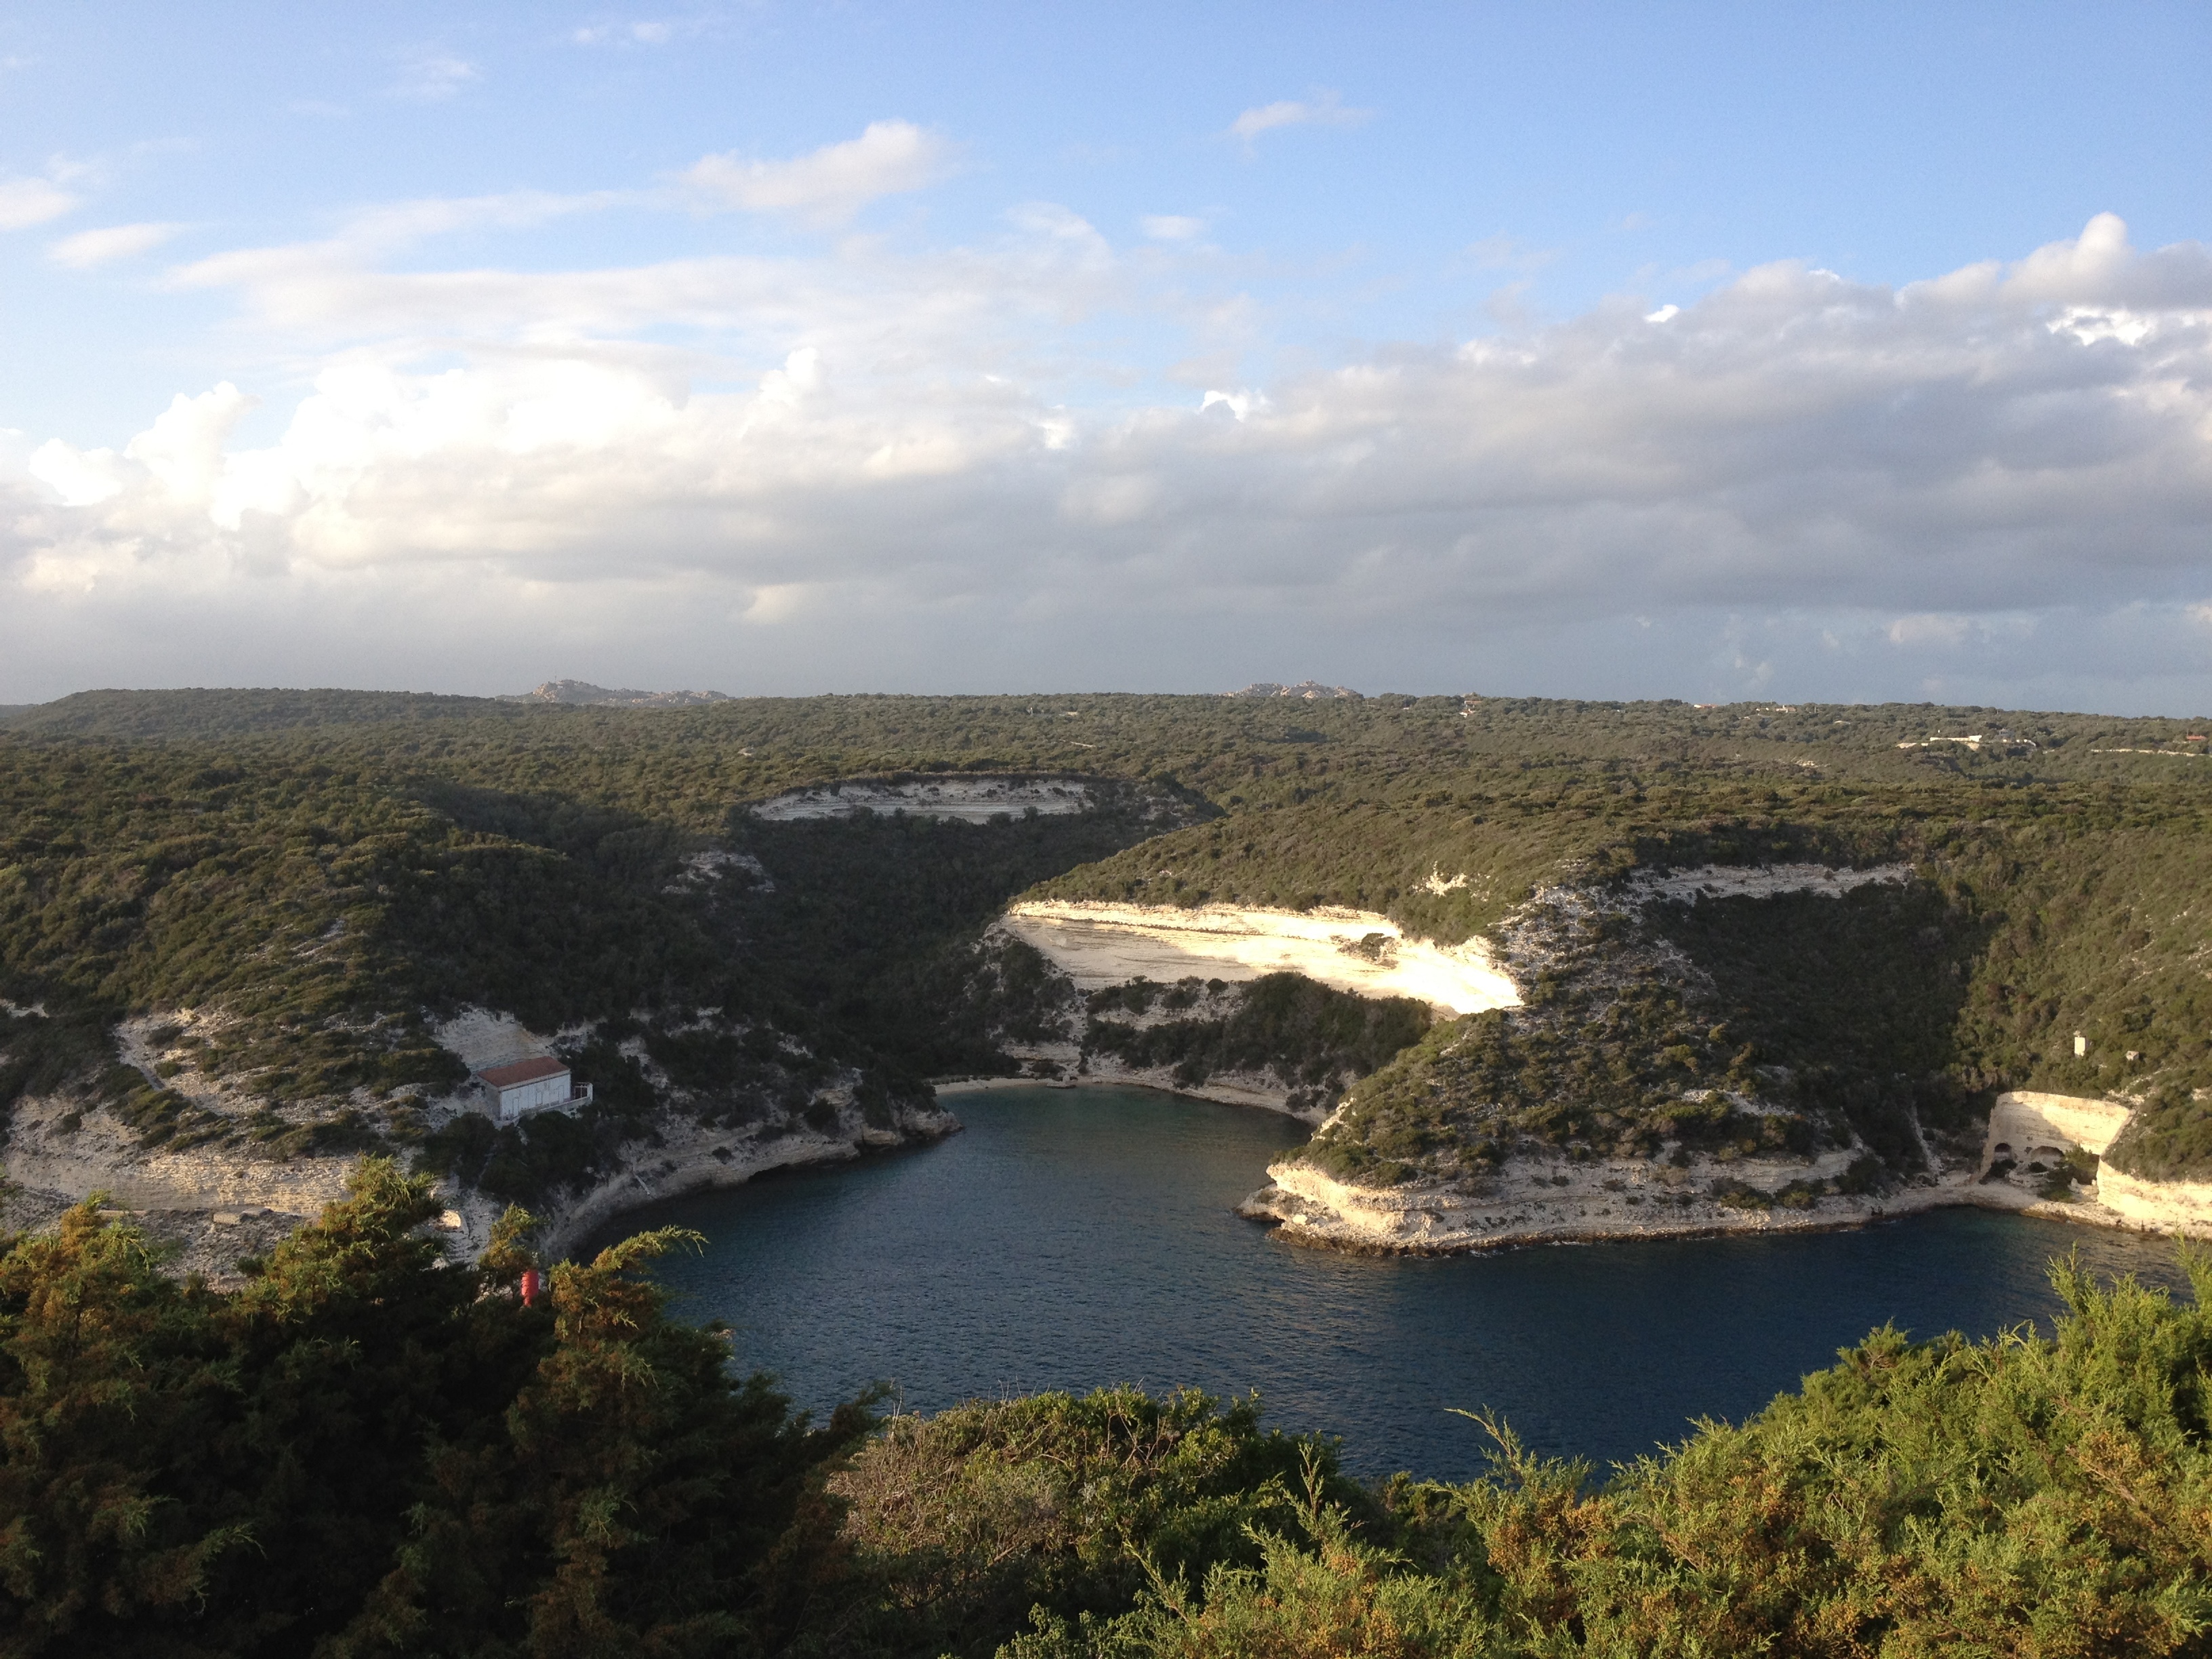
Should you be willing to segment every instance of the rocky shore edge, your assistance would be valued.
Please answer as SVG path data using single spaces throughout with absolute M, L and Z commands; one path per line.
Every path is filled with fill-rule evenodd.
M 1091 1055 L 1080 1072 L 1074 1044 L 1021 1050 L 1016 1056 L 1039 1063 L 1044 1069 L 1025 1075 L 971 1076 L 941 1079 L 933 1085 L 939 1097 L 1010 1088 L 1073 1089 L 1101 1086 L 1142 1088 L 1219 1103 L 1268 1110 L 1316 1125 L 1326 1115 L 1326 1109 L 1294 1106 L 1289 1090 L 1266 1073 L 1227 1072 L 1215 1073 L 1201 1085 L 1177 1081 L 1172 1067 L 1133 1067 L 1109 1056 Z
M 281 1163 L 246 1157 L 232 1146 L 143 1152 L 105 1110 L 80 1111 L 74 1102 L 58 1097 L 20 1102 L 4 1149 L 5 1186 L 0 1188 L 0 1226 L 23 1231 L 48 1226 L 63 1211 L 100 1192 L 111 1212 L 131 1218 L 168 1253 L 168 1270 L 181 1275 L 200 1273 L 219 1289 L 242 1284 L 239 1259 L 260 1255 L 340 1197 L 361 1156 L 304 1156 Z M 868 1154 L 932 1144 L 961 1129 L 957 1118 L 934 1105 L 893 1104 L 889 1125 L 874 1125 L 848 1102 L 827 1130 L 774 1120 L 736 1128 L 698 1123 L 670 1111 L 659 1126 L 658 1141 L 627 1144 L 617 1168 L 588 1188 L 531 1207 L 543 1224 L 537 1248 L 547 1260 L 568 1256 L 623 1214 L 662 1200 L 742 1183 L 775 1169 L 853 1161 Z M 440 1188 L 448 1206 L 440 1224 L 458 1258 L 474 1259 L 508 1201 L 447 1181 Z M 72 1114 L 82 1120 L 64 1130 L 58 1120 Z
M 1343 1181 L 1293 1158 L 1269 1167 L 1270 1182 L 1236 1206 L 1246 1218 L 1273 1224 L 1285 1242 L 1364 1254 L 1445 1255 L 1534 1245 L 1836 1230 L 1942 1207 L 1972 1206 L 2126 1231 L 2212 1238 L 2212 1184 L 2149 1181 L 2106 1167 L 2100 1161 L 2130 1116 L 2124 1104 L 2016 1091 L 1998 1097 L 1978 1161 L 1934 1159 L 1935 1169 L 1904 1185 L 1863 1194 L 1844 1190 L 1853 1154 L 1846 1149 L 1804 1163 L 1750 1159 L 1613 1160 L 1578 1164 L 1564 1158 L 1523 1157 L 1471 1187 L 1436 1182 L 1377 1188 Z

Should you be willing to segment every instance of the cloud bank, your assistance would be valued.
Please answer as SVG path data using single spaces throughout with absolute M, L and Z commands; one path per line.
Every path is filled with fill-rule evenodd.
M 117 448 L 40 442 L 0 499 L 0 702 L 103 683 L 331 682 L 511 690 L 554 674 L 747 690 L 1225 687 L 1313 675 L 1373 689 L 1973 699 L 2056 706 L 2212 708 L 2212 251 L 2195 243 L 2144 252 L 2106 215 L 2071 240 L 1892 289 L 1784 261 L 1677 307 L 1629 296 L 1568 319 L 1449 345 L 1399 346 L 1261 386 L 1134 399 L 1099 396 L 1089 320 L 1131 314 L 1198 327 L 1174 245 L 1122 249 L 1065 209 L 1026 208 L 990 246 L 907 252 L 862 237 L 810 254 L 572 270 L 390 269 L 393 250 L 453 222 L 542 221 L 580 198 L 412 205 L 325 243 L 218 255 L 172 279 L 235 292 L 243 314 L 319 366 L 271 443 L 234 441 L 252 399 L 232 383 L 185 392 Z M 784 163 L 709 158 L 686 181 L 720 204 L 830 221 L 942 172 L 942 142 L 904 123 L 878 123 L 857 139 Z

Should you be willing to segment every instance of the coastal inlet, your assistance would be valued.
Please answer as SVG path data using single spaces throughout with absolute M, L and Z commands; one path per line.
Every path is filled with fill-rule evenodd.
M 1648 1241 L 1425 1259 L 1362 1256 L 1288 1246 L 1231 1212 L 1255 1170 L 1304 1139 L 1304 1127 L 1281 1115 L 1134 1089 L 1006 1089 L 960 1098 L 967 1132 L 924 1149 L 831 1169 L 793 1170 L 625 1216 L 620 1230 L 677 1222 L 708 1236 L 704 1254 L 665 1258 L 660 1270 L 684 1317 L 729 1320 L 737 1364 L 775 1371 L 801 1403 L 821 1410 L 879 1380 L 904 1409 L 933 1411 L 967 1399 L 1121 1383 L 1262 1392 L 1273 1422 L 1340 1433 L 1358 1472 L 1473 1476 L 1487 1443 L 1454 1408 L 1496 1407 L 1540 1451 L 1613 1461 L 1684 1437 L 1695 1415 L 1745 1416 L 1887 1320 L 1923 1337 L 1952 1327 L 1980 1335 L 2054 1311 L 2045 1263 L 2077 1246 L 2092 1268 L 2178 1284 L 2171 1246 L 2160 1240 L 1970 1209 L 1942 1212 L 1855 1230 L 1806 1235 Z

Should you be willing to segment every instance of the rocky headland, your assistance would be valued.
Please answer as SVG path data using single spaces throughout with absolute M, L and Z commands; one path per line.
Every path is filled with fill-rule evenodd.
M 1364 1251 L 1436 1253 L 1535 1243 L 1830 1228 L 1945 1206 L 1977 1206 L 2108 1226 L 2212 1237 L 2212 1186 L 2131 1175 L 2102 1162 L 2135 1111 L 2130 1103 L 2019 1090 L 1997 1094 L 1983 1127 L 1922 1121 L 1910 1107 L 1887 1122 L 1891 1144 L 1876 1146 L 1844 1115 L 1808 1114 L 1793 1097 L 1788 1067 L 1738 1063 L 1733 1075 L 1680 1091 L 1679 1111 L 1620 1112 L 1519 1132 L 1449 1076 L 1452 1045 L 1409 1090 L 1395 1066 L 1365 1084 L 1340 1073 L 1329 1091 L 1297 1086 L 1285 1066 L 1194 1075 L 1189 1065 L 1133 1064 L 1101 1044 L 1101 1012 L 1140 1032 L 1231 1015 L 1243 983 L 1270 972 L 1295 973 L 1364 996 L 1398 994 L 1426 1001 L 1447 1045 L 1467 1014 L 1499 1009 L 1540 1027 L 1549 1020 L 1567 1048 L 1615 1020 L 1628 997 L 1667 987 L 1677 1017 L 1711 1015 L 1712 975 L 1643 917 L 1656 904 L 1688 908 L 1724 901 L 1840 900 L 1866 890 L 1901 893 L 1915 878 L 1903 862 L 1855 868 L 1798 864 L 1636 870 L 1622 880 L 1545 889 L 1486 939 L 1440 948 L 1370 913 L 1049 902 L 1013 906 L 998 933 L 1034 949 L 1063 976 L 1061 1041 L 1007 1043 L 1033 1080 L 1132 1084 L 1287 1112 L 1317 1125 L 1315 1143 L 1275 1164 L 1238 1212 L 1277 1225 L 1288 1242 Z M 1448 1097 L 1461 1092 L 1421 1130 L 1416 1161 L 1364 1179 L 1357 1168 L 1389 1126 L 1354 1121 L 1359 1091 Z
M 1942 1206 L 1970 1206 L 2145 1232 L 2212 1237 L 2212 1184 L 2142 1180 L 2100 1164 L 2101 1155 L 2126 1125 L 2130 1109 L 2112 1103 L 2018 1091 L 1998 1097 L 1979 1158 L 1935 1158 L 1933 1170 L 1874 1193 L 1843 1191 L 1858 1152 L 1842 1149 L 1805 1161 L 1697 1155 L 1582 1163 L 1564 1157 L 1517 1157 L 1483 1182 L 1416 1182 L 1394 1187 L 1360 1186 L 1291 1158 L 1269 1167 L 1270 1182 L 1238 1206 L 1248 1218 L 1277 1223 L 1285 1241 L 1361 1251 L 1428 1255 L 1540 1243 L 1832 1229 Z

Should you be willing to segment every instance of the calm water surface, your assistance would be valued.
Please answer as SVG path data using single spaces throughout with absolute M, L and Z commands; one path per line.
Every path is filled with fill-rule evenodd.
M 1230 1206 L 1264 1181 L 1264 1164 L 1306 1131 L 1278 1115 L 1138 1090 L 1007 1090 L 949 1099 L 968 1130 L 936 1146 L 843 1168 L 797 1172 L 657 1206 L 628 1225 L 683 1224 L 708 1237 L 705 1254 L 663 1262 L 684 1316 L 728 1320 L 740 1364 L 775 1371 L 801 1403 L 822 1408 L 877 1379 L 892 1382 L 908 1408 L 933 1410 L 970 1398 L 1119 1383 L 1261 1392 L 1273 1424 L 1341 1434 L 1351 1468 L 1465 1478 L 1481 1467 L 1482 1437 L 1448 1408 L 1494 1407 L 1537 1449 L 1612 1462 L 1681 1437 L 1694 1416 L 1744 1417 L 1887 1319 L 1923 1337 L 1955 1328 L 1979 1336 L 2057 1310 L 2044 1266 L 2074 1246 L 2095 1269 L 2179 1285 L 2170 1246 L 2125 1235 L 1960 1209 L 1830 1234 L 1543 1248 L 1429 1260 L 1356 1257 L 1284 1245 Z

